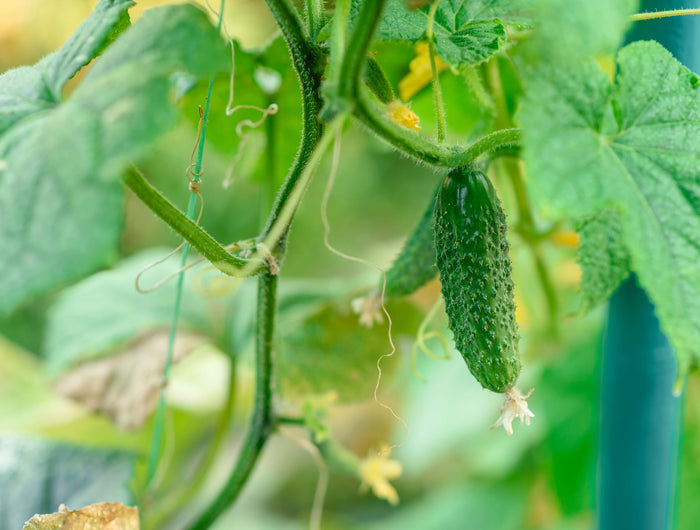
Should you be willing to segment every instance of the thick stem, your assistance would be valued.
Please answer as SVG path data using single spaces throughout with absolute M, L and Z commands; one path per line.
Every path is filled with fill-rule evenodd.
M 338 88 L 338 97 L 352 101 L 357 99 L 360 83 L 362 70 L 370 43 L 381 15 L 385 0 L 373 0 L 363 2 L 356 20 L 343 57 L 342 66 L 339 73 Z
M 695 9 L 681 9 L 661 11 L 646 13 L 641 13 L 635 14 L 630 17 L 630 21 L 639 21 L 656 19 L 672 17 L 692 15 L 700 15 L 700 8 Z
M 302 113 L 303 123 L 301 144 L 293 166 L 288 174 L 276 199 L 262 234 L 262 238 L 266 237 L 275 222 L 314 150 L 322 134 L 322 126 L 317 118 L 322 106 L 320 95 L 321 77 L 320 73 L 321 63 L 319 51 L 310 43 L 292 6 L 285 0 L 266 0 L 267 5 L 281 30 L 290 52 L 294 67 L 300 81 L 302 93 Z
M 129 168 L 123 176 L 123 181 L 145 205 L 149 208 L 190 244 L 195 249 L 218 269 L 228 275 L 238 276 L 246 261 L 231 254 L 224 247 L 202 228 L 189 218 L 147 181 L 141 173 L 134 168 Z M 251 272 L 258 273 L 259 269 Z
M 274 326 L 276 307 L 277 276 L 265 272 L 258 279 L 258 289 L 255 358 L 255 401 L 248 431 L 243 442 L 242 448 L 232 474 L 218 495 L 196 522 L 189 527 L 195 530 L 202 530 L 207 528 L 228 508 L 233 504 L 247 481 L 269 436 L 273 424 L 272 405 L 272 365 Z
M 323 7 L 323 0 L 306 0 L 306 10 L 309 32 L 313 42 L 316 38 L 323 25 L 324 20 Z

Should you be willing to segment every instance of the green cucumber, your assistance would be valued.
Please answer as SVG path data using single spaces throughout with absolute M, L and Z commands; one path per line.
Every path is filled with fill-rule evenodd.
M 507 392 L 515 386 L 521 367 L 518 352 L 519 333 L 516 321 L 508 242 L 506 238 L 506 219 L 499 200 L 489 178 L 472 166 L 452 170 L 446 176 L 438 193 L 435 208 L 435 241 L 437 260 L 450 328 L 453 332 L 456 348 L 462 355 L 470 371 L 484 388 L 500 393 Z
M 386 279 L 385 298 L 392 298 L 410 295 L 437 275 L 436 256 L 434 241 L 434 209 L 438 188 L 431 198 L 427 208 L 418 224 L 407 240 L 402 250 L 395 260 L 391 267 L 386 273 Z M 379 287 L 381 291 L 381 280 Z

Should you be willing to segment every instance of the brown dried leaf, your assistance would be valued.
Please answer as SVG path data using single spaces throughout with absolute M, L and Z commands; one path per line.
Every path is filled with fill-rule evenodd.
M 132 430 L 142 426 L 155 408 L 162 383 L 162 372 L 166 357 L 168 338 L 168 330 L 161 330 L 148 333 L 138 338 L 122 351 L 107 358 L 85 363 L 60 378 L 55 385 L 56 391 L 60 394 L 80 402 L 92 410 L 110 417 L 121 429 Z M 200 336 L 179 331 L 175 342 L 173 362 L 178 362 L 205 340 Z
M 128 507 L 120 503 L 103 502 L 87 506 L 78 510 L 71 510 L 63 505 L 59 506 L 59 511 L 52 514 L 36 515 L 24 524 L 23 530 L 139 530 L 138 508 L 134 507 Z

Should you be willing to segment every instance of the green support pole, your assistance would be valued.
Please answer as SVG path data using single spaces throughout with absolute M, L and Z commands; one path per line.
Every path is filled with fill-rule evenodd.
M 677 365 L 670 345 L 661 331 L 652 305 L 633 277 L 623 284 L 611 299 L 602 359 L 598 505 L 598 530 L 667 530 L 673 528 L 677 465 L 681 422 L 682 396 L 673 396 L 673 389 L 677 375 Z M 696 72 L 700 72 L 700 16 L 686 16 L 638 22 L 628 36 L 628 41 L 653 39 L 664 45 L 681 62 Z M 667 0 L 643 0 L 640 12 L 699 7 L 697 1 Z

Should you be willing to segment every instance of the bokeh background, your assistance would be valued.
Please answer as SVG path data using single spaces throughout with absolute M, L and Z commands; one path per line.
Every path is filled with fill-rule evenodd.
M 488 428 L 496 419 L 501 398 L 478 387 L 457 352 L 443 362 L 419 354 L 416 365 L 422 379 L 411 368 L 411 350 L 419 322 L 439 297 L 439 282 L 433 281 L 406 301 L 391 307 L 398 353 L 382 362 L 386 372 L 378 395 L 404 419 L 409 432 L 372 399 L 378 357 L 390 351 L 384 323 L 369 331 L 357 326 L 349 302 L 379 282 L 376 270 L 337 257 L 324 246 L 320 207 L 329 168 L 327 161 L 319 171 L 295 221 L 281 279 L 279 408 L 295 413 L 309 390 L 322 395 L 335 391 L 340 399 L 329 406 L 327 420 L 332 438 L 363 459 L 385 443 L 401 444 L 391 455 L 402 464 L 402 476 L 393 481 L 401 500 L 396 507 L 361 490 L 359 478 L 331 470 L 323 514 L 323 529 L 589 529 L 595 525 L 599 369 L 605 307 L 579 317 L 577 293 L 579 274 L 571 241 L 556 237 L 542 249 L 560 300 L 559 317 L 553 330 L 529 250 L 515 233 L 510 236 L 525 365 L 520 389 L 536 388 L 529 402 L 536 415 L 531 427 L 517 425 L 513 436 Z M 137 295 L 132 284 L 137 271 L 179 244 L 177 236 L 127 192 L 123 241 L 112 272 L 96 284 L 83 282 L 43 296 L 0 322 L 0 529 L 15 529 L 36 512 L 53 512 L 61 502 L 73 508 L 104 500 L 129 502 L 133 468 L 148 446 L 151 424 L 149 399 L 172 303 L 172 283 L 150 295 Z M 300 108 L 298 86 L 283 45 L 262 0 L 227 0 L 225 23 L 237 43 L 235 103 L 263 106 L 277 102 L 280 112 L 251 133 L 241 149 L 235 125 L 244 119 L 257 120 L 260 112 L 245 109 L 228 118 L 224 111 L 229 95 L 229 77 L 216 77 L 205 154 L 203 226 L 223 243 L 251 237 L 259 231 L 274 193 L 293 160 L 298 141 Z M 254 282 L 228 283 L 201 267 L 186 279 L 181 362 L 174 369 L 159 491 L 164 497 L 185 487 L 213 434 L 227 393 L 227 354 L 238 359 L 232 423 L 211 476 L 163 528 L 179 528 L 215 494 L 233 464 L 252 398 L 251 355 Z M 344 134 L 339 174 L 329 204 L 332 244 L 342 251 L 388 267 L 425 208 L 442 174 L 404 159 L 355 123 Z M 306 432 L 290 426 L 273 438 L 237 504 L 217 523 L 216 528 L 291 529 L 308 527 L 319 471 L 302 442 Z M 34 62 L 58 48 L 94 7 L 95 0 L 0 0 L 0 71 Z M 185 173 L 196 136 L 197 106 L 204 103 L 206 87 L 200 83 L 179 102 L 183 117 L 179 126 L 162 138 L 139 165 L 149 179 L 183 209 L 189 195 Z M 700 400 L 700 383 L 695 373 L 688 378 L 676 504 L 678 529 L 695 529 L 700 516 Z M 454 140 L 464 141 L 485 119 L 460 77 L 442 73 L 450 130 Z M 84 389 L 95 373 L 79 374 L 77 367 L 99 350 L 99 357 L 114 360 L 109 371 L 121 378 L 108 405 L 98 414 L 85 407 L 95 395 Z M 407 76 L 416 52 L 411 46 L 377 45 L 377 56 L 395 87 Z M 309 320 L 325 320 L 324 340 L 337 345 L 331 361 L 317 358 L 307 346 Z M 422 134 L 434 134 L 431 91 L 426 87 L 412 96 L 412 108 L 421 118 Z M 280 81 L 279 89 L 266 95 L 256 78 L 256 72 Z M 173 263 L 150 270 L 144 283 L 154 282 L 177 269 Z M 136 342 L 123 339 L 114 329 L 116 323 L 141 331 Z M 167 2 L 144 0 L 130 10 L 133 22 L 147 8 Z M 515 206 L 507 188 L 498 187 L 507 213 Z M 430 326 L 449 335 L 442 310 Z M 238 151 L 233 181 L 226 190 L 221 186 Z M 81 71 L 66 89 L 66 98 L 81 79 Z

